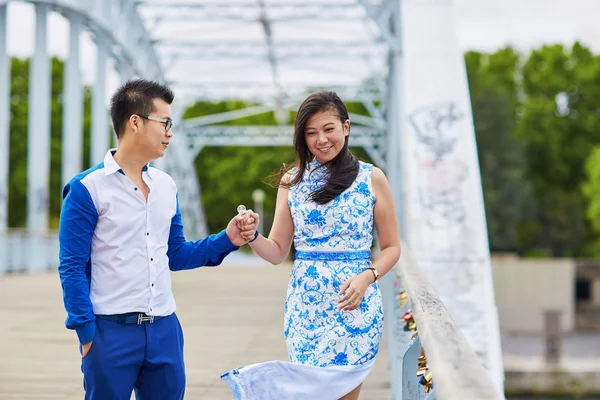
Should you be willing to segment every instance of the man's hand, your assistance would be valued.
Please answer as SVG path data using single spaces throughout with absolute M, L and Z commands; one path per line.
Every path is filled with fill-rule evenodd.
M 259 215 L 255 213 L 251 210 L 247 210 L 243 215 L 239 215 L 233 218 L 229 223 L 226 229 L 226 234 L 232 243 L 237 246 L 241 246 L 254 238 L 255 233 L 259 222 Z
M 82 358 L 85 358 L 89 351 L 93 342 L 89 342 L 85 344 L 82 344 L 81 347 L 81 354 Z

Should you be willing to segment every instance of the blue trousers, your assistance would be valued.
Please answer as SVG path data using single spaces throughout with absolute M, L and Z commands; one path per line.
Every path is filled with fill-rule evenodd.
M 129 400 L 134 389 L 138 400 L 176 400 L 183 399 L 186 381 L 184 364 L 183 349 L 184 342 L 182 328 L 176 315 L 172 314 L 153 323 L 135 324 L 124 324 L 114 321 L 97 319 L 96 334 L 89 351 L 82 360 L 82 370 L 84 378 L 85 400 Z

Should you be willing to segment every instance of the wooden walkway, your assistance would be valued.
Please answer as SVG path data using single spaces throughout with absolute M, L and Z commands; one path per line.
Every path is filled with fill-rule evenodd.
M 276 267 L 248 267 L 240 268 L 228 266 L 173 273 L 173 289 L 178 307 L 177 311 L 185 333 L 185 352 L 187 372 L 186 400 L 218 400 L 231 399 L 229 391 L 219 378 L 221 373 L 239 366 L 274 359 L 287 360 L 287 355 L 283 333 L 283 308 L 290 266 Z M 0 400 L 24 400 L 45 399 L 68 400 L 83 399 L 81 364 L 75 332 L 64 329 L 65 315 L 59 278 L 55 272 L 38 275 L 0 277 Z M 386 341 L 384 337 L 380 354 L 374 369 L 363 387 L 361 400 L 391 400 Z

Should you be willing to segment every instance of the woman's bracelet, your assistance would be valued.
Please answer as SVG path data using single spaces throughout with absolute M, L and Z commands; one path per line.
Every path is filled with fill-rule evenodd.
M 379 276 L 379 273 L 375 268 L 371 267 L 370 267 L 366 269 L 369 270 L 371 270 L 372 274 L 373 272 L 374 280 L 373 284 L 374 283 L 378 280 Z
M 249 241 L 248 242 L 248 243 L 252 243 L 254 241 L 258 238 L 259 234 L 258 229 L 256 232 L 255 230 L 255 234 L 253 239 Z

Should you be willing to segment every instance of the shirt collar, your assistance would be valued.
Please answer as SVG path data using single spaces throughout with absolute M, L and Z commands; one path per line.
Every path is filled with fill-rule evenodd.
M 322 164 L 316 159 L 318 158 L 314 157 L 313 160 L 308 163 L 308 168 L 306 168 L 310 171 L 312 171 L 318 168 Z
M 143 171 L 146 172 L 151 179 L 153 178 L 153 174 L 156 172 L 156 168 L 150 165 L 146 165 L 145 167 L 144 165 Z
M 105 175 L 110 175 L 116 172 L 124 173 L 114 158 L 114 155 L 118 149 L 114 148 L 108 150 L 105 156 L 104 161 L 104 165 Z M 143 169 L 144 172 L 149 172 L 150 168 L 146 164 Z
M 315 157 L 307 166 L 307 170 L 309 179 L 313 180 L 317 180 L 319 181 L 323 179 L 327 179 L 329 173 L 329 169 L 321 164 Z

